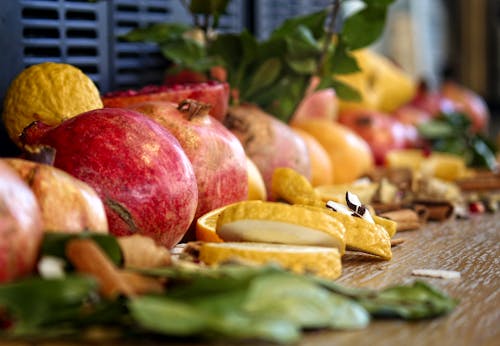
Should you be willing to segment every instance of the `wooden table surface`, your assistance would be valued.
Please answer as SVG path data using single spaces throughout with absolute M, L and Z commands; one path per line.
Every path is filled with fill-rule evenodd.
M 460 303 L 449 315 L 434 319 L 415 322 L 396 320 L 374 320 L 366 329 L 355 331 L 322 331 L 305 333 L 299 345 L 316 346 L 326 345 L 345 346 L 354 346 L 358 345 L 381 346 L 409 345 L 413 346 L 500 345 L 500 213 L 493 215 L 477 215 L 468 220 L 451 220 L 441 223 L 431 223 L 418 230 L 402 232 L 395 236 L 405 240 L 402 244 L 393 248 L 393 259 L 389 261 L 377 261 L 360 255 L 348 254 L 343 258 L 344 267 L 342 276 L 338 281 L 344 284 L 360 287 L 380 288 L 396 284 L 413 282 L 417 277 L 411 275 L 412 269 L 441 269 L 458 271 L 462 274 L 460 279 L 452 279 L 418 278 L 434 285 L 454 297 L 460 299 Z M 41 345 L 46 346 L 56 346 L 83 345 L 89 343 L 71 342 L 9 342 L 0 340 L 0 345 L 13 346 Z M 161 340 L 144 340 L 140 345 L 177 345 L 182 346 L 207 345 L 207 343 L 189 341 L 182 342 L 163 339 Z M 267 343 L 218 341 L 210 345 L 270 345 Z M 123 345 L 128 343 L 109 340 L 105 343 L 99 342 L 90 344 L 109 345 Z

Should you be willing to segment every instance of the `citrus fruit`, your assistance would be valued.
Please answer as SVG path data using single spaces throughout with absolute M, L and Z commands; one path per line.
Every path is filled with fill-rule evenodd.
M 320 209 L 314 210 L 306 206 L 288 204 L 276 202 L 252 201 L 244 201 L 229 206 L 220 213 L 217 219 L 216 233 L 224 241 L 233 241 L 275 243 L 294 245 L 304 245 L 334 247 L 339 249 L 339 253 L 343 254 L 345 249 L 345 229 L 342 223 L 328 213 Z
M 365 181 L 361 181 L 350 184 L 341 184 L 323 185 L 315 187 L 315 191 L 324 202 L 331 200 L 338 202 L 341 202 L 345 200 L 346 192 L 349 191 L 357 195 L 363 204 L 370 204 L 378 188 L 378 184 L 373 182 Z
M 263 265 L 272 263 L 280 265 L 284 268 L 296 273 L 301 274 L 309 273 L 329 279 L 337 279 L 341 274 L 341 256 L 337 248 L 333 248 L 313 246 L 274 244 L 240 242 L 236 243 L 230 242 L 228 243 L 205 243 L 201 244 L 199 255 L 199 259 L 203 262 L 209 265 L 217 265 L 232 261 L 240 261 L 252 264 L 259 264 Z
M 267 193 L 264 181 L 262 175 L 257 167 L 253 161 L 247 156 L 247 162 L 248 184 L 248 200 L 267 200 Z
M 9 136 L 16 144 L 20 145 L 19 136 L 25 127 L 34 121 L 38 120 L 48 125 L 56 125 L 67 119 L 84 112 L 103 107 L 99 92 L 93 81 L 78 68 L 69 64 L 47 62 L 28 67 L 19 74 L 9 86 L 4 102 L 3 121 Z
M 216 228 L 217 220 L 220 214 L 227 206 L 224 206 L 213 210 L 199 217 L 196 222 L 195 233 L 196 239 L 200 241 L 213 242 L 220 242 L 224 241 L 216 234 Z
M 311 135 L 305 131 L 292 125 L 292 129 L 304 140 L 309 154 L 311 167 L 311 184 L 314 186 L 331 184 L 333 179 L 333 164 L 325 148 Z
M 354 181 L 370 170 L 374 167 L 374 159 L 370 148 L 365 140 L 348 128 L 334 121 L 322 120 L 309 120 L 293 125 L 312 135 L 326 150 L 331 160 L 333 168 L 332 180 L 334 184 L 343 183 L 349 183 Z

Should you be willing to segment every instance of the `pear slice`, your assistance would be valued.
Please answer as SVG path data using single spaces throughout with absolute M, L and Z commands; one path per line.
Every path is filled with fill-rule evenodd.
M 235 242 L 215 243 L 207 242 L 201 244 L 199 251 L 199 260 L 208 265 L 218 265 L 233 261 L 257 265 L 276 264 L 286 269 L 299 274 L 311 274 L 330 279 L 337 279 L 341 274 L 341 256 L 339 251 L 335 248 L 312 246 L 259 243 L 241 242 L 233 243 Z
M 345 228 L 340 221 L 320 209 L 315 210 L 303 205 L 290 205 L 278 202 L 250 201 L 245 201 L 229 206 L 221 212 L 217 220 L 216 233 L 223 241 L 233 241 L 273 243 L 330 247 L 336 247 L 342 255 L 345 250 Z

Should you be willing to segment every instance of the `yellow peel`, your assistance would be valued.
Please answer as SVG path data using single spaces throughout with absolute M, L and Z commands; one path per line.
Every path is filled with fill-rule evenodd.
M 317 205 L 322 204 L 319 196 L 307 178 L 291 168 L 281 167 L 273 171 L 272 182 L 272 197 L 276 200 L 282 200 L 292 204 Z
M 334 248 L 277 244 L 253 243 L 240 242 L 236 243 L 227 242 L 225 243 L 202 243 L 200 248 L 199 259 L 204 263 L 211 265 L 217 265 L 233 261 L 241 261 L 261 265 L 274 263 L 294 272 L 300 274 L 308 273 L 330 279 L 337 279 L 341 274 L 341 256 L 338 250 Z
M 311 245 L 337 247 L 342 255 L 345 249 L 345 229 L 342 223 L 327 213 L 320 210 L 313 210 L 307 207 L 276 202 L 252 201 L 245 201 L 226 207 L 219 215 L 217 220 L 216 233 L 223 241 L 249 241 L 303 245 Z

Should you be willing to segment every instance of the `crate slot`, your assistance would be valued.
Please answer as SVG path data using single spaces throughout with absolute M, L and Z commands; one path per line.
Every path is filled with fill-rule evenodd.
M 37 8 L 25 7 L 22 11 L 22 17 L 28 19 L 37 19 L 42 18 L 45 20 L 58 20 L 59 18 L 59 14 L 57 10 L 58 9 L 42 8 Z
M 61 54 L 61 50 L 59 47 L 55 46 L 50 47 L 49 45 L 48 47 L 42 46 L 26 46 L 24 49 L 24 54 L 25 56 L 48 57 L 46 58 L 55 57 L 59 57 L 63 54 Z
M 41 38 L 53 38 L 55 39 L 60 38 L 60 30 L 57 29 L 59 28 L 41 27 L 31 27 L 27 26 L 23 28 L 23 37 L 26 38 L 30 38 L 34 39 Z
M 75 20 L 90 21 L 94 21 L 97 19 L 95 13 L 91 11 L 68 10 L 67 10 L 65 16 L 66 20 Z
M 96 39 L 98 36 L 97 32 L 95 29 L 75 28 L 70 28 L 66 30 L 66 37 L 79 38 Z

